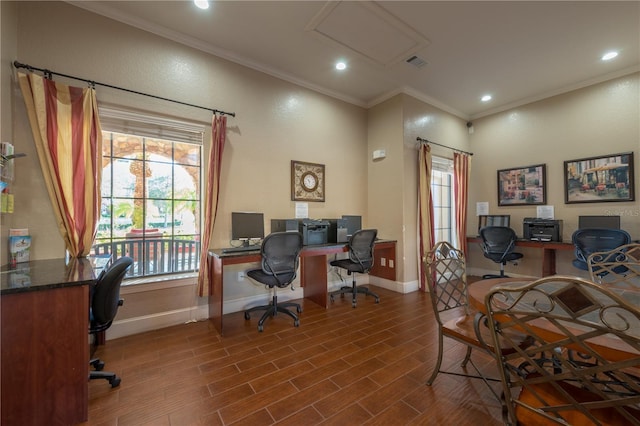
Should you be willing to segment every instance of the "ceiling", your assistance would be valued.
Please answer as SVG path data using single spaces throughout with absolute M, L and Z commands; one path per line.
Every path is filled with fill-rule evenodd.
M 241 64 L 363 107 L 370 107 L 399 93 L 406 93 L 465 119 L 472 119 L 640 70 L 640 1 L 532 1 L 494 2 L 472 1 L 386 1 L 376 2 L 354 1 L 333 2 L 311 1 L 216 1 L 206 10 L 197 9 L 191 1 L 70 1 L 75 5 Z M 599 58 L 609 50 L 619 50 L 619 57 L 607 63 Z M 426 63 L 420 68 L 405 61 L 414 55 Z M 337 71 L 333 66 L 340 59 L 348 64 L 347 70 Z M 483 94 L 491 94 L 493 99 L 485 104 L 479 100 Z

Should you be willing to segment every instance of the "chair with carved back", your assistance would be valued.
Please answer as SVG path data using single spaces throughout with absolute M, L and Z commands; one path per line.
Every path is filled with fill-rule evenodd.
M 466 266 L 464 254 L 446 241 L 442 241 L 435 244 L 426 257 L 426 279 L 428 284 L 432 306 L 438 326 L 438 356 L 437 360 L 427 384 L 431 385 L 439 373 L 450 374 L 482 379 L 497 398 L 500 399 L 488 382 L 499 380 L 495 378 L 488 378 L 478 369 L 471 358 L 472 350 L 476 349 L 492 355 L 493 351 L 490 332 L 481 314 L 473 309 L 469 304 L 468 288 L 466 272 Z M 464 369 L 469 362 L 477 374 L 470 374 L 441 370 L 443 357 L 445 337 L 449 338 L 466 345 L 466 353 L 460 366 Z M 519 333 L 512 339 L 520 341 L 522 345 L 527 345 L 527 337 Z
M 520 283 L 505 284 L 493 287 L 485 297 L 485 304 L 494 343 L 499 338 L 503 345 L 508 345 L 514 350 L 510 353 L 497 355 L 503 387 L 503 404 L 505 425 L 533 425 L 552 424 L 575 425 L 640 425 L 640 309 L 626 302 L 618 293 L 607 287 L 578 277 L 552 276 L 524 284 Z M 525 349 L 507 338 L 512 330 L 525 331 L 536 342 Z

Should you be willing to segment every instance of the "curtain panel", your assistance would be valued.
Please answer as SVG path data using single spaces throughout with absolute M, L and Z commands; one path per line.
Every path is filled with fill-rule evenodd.
M 209 156 L 206 191 L 205 198 L 205 223 L 201 233 L 202 239 L 201 245 L 200 264 L 198 279 L 197 291 L 199 296 L 209 296 L 210 294 L 208 251 L 217 213 L 220 187 L 221 183 L 220 181 L 222 165 L 222 159 L 226 138 L 226 116 L 213 116 L 212 123 L 212 141 Z
M 419 258 L 418 262 L 419 268 L 419 286 L 422 291 L 426 291 L 426 273 L 425 262 L 427 253 L 430 251 L 434 244 L 433 215 L 433 209 L 431 191 L 432 157 L 429 145 L 425 144 L 419 146 L 418 209 L 418 230 Z
M 52 204 L 59 230 L 70 256 L 75 257 L 83 257 L 89 254 L 94 239 L 101 206 L 101 170 L 102 136 L 98 113 L 96 94 L 94 88 L 77 88 L 58 83 L 33 73 L 17 73 L 47 190 Z
M 467 257 L 467 243 L 466 239 L 467 231 L 467 217 L 468 197 L 469 179 L 471 164 L 471 159 L 469 155 L 455 152 L 454 155 L 454 199 L 456 219 L 456 230 L 457 246 Z

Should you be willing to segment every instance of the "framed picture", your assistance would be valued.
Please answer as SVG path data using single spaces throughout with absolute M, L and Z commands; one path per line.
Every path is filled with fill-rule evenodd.
M 565 191 L 565 204 L 578 203 L 607 202 L 634 201 L 634 166 L 633 152 L 629 152 L 574 160 L 564 161 Z
M 325 202 L 325 166 L 322 164 L 317 164 L 291 160 L 291 201 L 310 201 Z
M 498 191 L 498 206 L 527 205 L 541 205 L 546 204 L 546 164 L 499 170 L 497 171 Z

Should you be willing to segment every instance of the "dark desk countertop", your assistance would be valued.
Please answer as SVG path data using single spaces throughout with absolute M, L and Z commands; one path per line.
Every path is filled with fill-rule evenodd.
M 225 257 L 235 257 L 251 255 L 260 255 L 260 245 L 255 245 L 255 248 L 251 250 L 230 252 L 223 252 L 224 248 L 215 248 L 209 250 L 209 254 L 220 258 Z M 342 247 L 346 247 L 347 243 L 346 242 L 336 243 L 332 242 L 332 243 L 312 245 L 307 245 L 303 246 L 303 251 L 306 250 L 308 251 L 315 250 L 329 249 Z M 394 243 L 398 240 L 384 239 L 377 239 L 374 244 L 390 243 Z
M 64 258 L 58 259 L 37 260 L 24 263 L 19 263 L 13 268 L 8 265 L 3 265 L 0 269 L 0 294 L 2 295 L 82 285 L 94 283 L 101 268 L 105 266 L 109 259 L 102 257 L 94 258 L 71 258 L 67 264 Z

